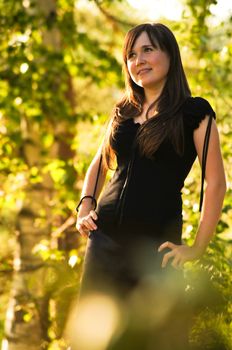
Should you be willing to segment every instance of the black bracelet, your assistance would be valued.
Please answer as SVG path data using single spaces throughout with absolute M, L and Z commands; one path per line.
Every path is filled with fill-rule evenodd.
M 85 196 L 83 196 L 77 206 L 76 209 L 77 213 L 79 210 L 79 208 L 82 203 L 82 201 L 86 198 L 90 198 L 92 199 L 92 203 L 94 203 L 94 206 L 93 210 L 95 210 L 97 206 L 97 202 L 96 200 L 93 196 L 87 195 Z

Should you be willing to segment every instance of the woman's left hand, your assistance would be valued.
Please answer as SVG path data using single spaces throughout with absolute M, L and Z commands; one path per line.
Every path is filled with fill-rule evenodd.
M 178 269 L 182 268 L 185 262 L 197 259 L 202 255 L 202 253 L 197 247 L 193 246 L 181 245 L 177 245 L 171 242 L 167 241 L 160 245 L 159 249 L 158 247 L 158 252 L 160 252 L 165 249 L 168 248 L 171 250 L 163 256 L 162 264 L 162 268 L 165 268 L 168 262 L 171 258 L 173 259 L 171 264 L 174 268 Z

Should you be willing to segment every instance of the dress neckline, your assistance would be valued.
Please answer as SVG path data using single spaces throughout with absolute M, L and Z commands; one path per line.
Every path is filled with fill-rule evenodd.
M 127 124 L 131 124 L 135 126 L 140 126 L 142 125 L 138 122 L 135 122 L 133 118 L 129 118 L 125 120 L 124 123 Z
M 133 119 L 135 118 L 130 118 L 130 119 L 134 125 L 138 126 L 139 127 L 140 127 L 147 122 L 150 118 L 147 120 L 141 123 L 139 122 L 137 122 Z
M 133 117 L 132 119 L 131 117 L 131 120 L 135 126 L 136 125 L 141 126 L 143 123 L 136 122 Z
M 147 122 L 147 119 L 145 122 L 141 123 L 135 121 L 133 117 L 132 118 L 126 119 L 125 122 L 130 123 L 135 126 L 137 127 L 141 127 L 143 124 Z

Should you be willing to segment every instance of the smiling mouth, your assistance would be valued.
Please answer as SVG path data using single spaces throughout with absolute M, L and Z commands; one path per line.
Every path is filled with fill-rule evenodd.
M 152 69 L 147 69 L 149 68 L 146 69 L 142 69 L 138 71 L 137 75 L 142 75 L 150 71 Z

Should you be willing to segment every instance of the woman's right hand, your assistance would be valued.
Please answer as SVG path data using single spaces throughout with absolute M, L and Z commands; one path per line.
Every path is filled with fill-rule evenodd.
M 93 221 L 98 219 L 98 217 L 95 211 L 93 210 L 92 210 L 86 215 L 78 215 L 76 226 L 77 229 L 81 235 L 87 237 L 89 233 L 89 231 L 98 229 L 97 228 L 97 226 L 95 222 Z

